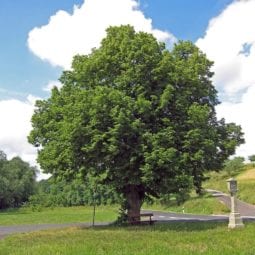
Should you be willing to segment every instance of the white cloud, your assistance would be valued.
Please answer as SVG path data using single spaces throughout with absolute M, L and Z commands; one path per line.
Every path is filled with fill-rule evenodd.
M 253 109 L 255 109 L 255 77 L 254 73 L 255 61 L 255 35 L 254 31 L 255 17 L 255 0 L 242 0 L 234 1 L 218 16 L 211 20 L 204 37 L 199 39 L 196 44 L 207 54 L 208 58 L 215 62 L 213 70 L 215 72 L 214 83 L 219 91 L 223 94 L 224 102 L 216 108 L 219 117 L 223 117 L 229 122 L 235 122 L 241 125 L 245 134 L 246 143 L 238 148 L 237 155 L 247 156 L 255 153 L 255 120 L 253 117 Z
M 43 91 L 50 92 L 51 92 L 51 91 L 54 87 L 61 88 L 62 86 L 61 82 L 59 81 L 49 81 L 47 85 L 44 87 L 43 86 Z
M 231 3 L 221 14 L 211 20 L 204 37 L 199 39 L 196 44 L 207 54 L 208 58 L 215 62 L 213 71 L 215 72 L 214 83 L 219 91 L 224 94 L 224 103 L 217 107 L 219 117 L 225 117 L 228 122 L 232 121 L 242 125 L 245 134 L 246 144 L 241 146 L 238 150 L 239 154 L 246 156 L 251 154 L 255 154 L 255 131 L 255 126 L 251 112 L 254 107 L 253 99 L 254 95 L 255 78 L 254 74 L 255 60 L 255 35 L 254 31 L 255 17 L 255 0 L 236 0 Z M 161 41 L 175 41 L 174 36 L 167 32 L 161 31 L 153 28 L 151 19 L 145 17 L 139 9 L 138 1 L 132 0 L 85 0 L 81 7 L 75 6 L 73 12 L 59 11 L 49 19 L 49 23 L 44 26 L 35 28 L 29 33 L 28 40 L 28 46 L 32 52 L 43 60 L 47 61 L 56 66 L 60 66 L 66 69 L 70 68 L 72 57 L 76 54 L 90 54 L 91 48 L 98 47 L 102 38 L 105 36 L 105 30 L 108 26 L 113 25 L 130 24 L 134 26 L 137 31 L 144 31 L 152 33 Z M 53 85 L 49 82 L 48 90 Z M 234 97 L 235 101 L 231 101 Z
M 9 159 L 15 156 L 20 156 L 23 160 L 28 162 L 32 165 L 36 165 L 36 161 L 37 151 L 32 145 L 27 142 L 27 137 L 32 127 L 30 122 L 34 109 L 34 103 L 37 98 L 32 95 L 28 96 L 26 101 L 22 101 L 14 99 L 0 101 L 0 117 L 1 121 L 0 130 L 0 150 L 4 151 L 7 155 Z M 40 173 L 39 179 L 45 178 L 47 176 Z
M 86 54 L 90 53 L 92 48 L 99 46 L 102 39 L 106 35 L 105 30 L 109 26 L 125 24 L 129 24 L 135 27 L 136 31 L 143 31 L 153 33 L 158 40 L 168 42 L 175 42 L 175 37 L 170 33 L 153 28 L 151 19 L 145 17 L 143 13 L 139 9 L 139 3 L 135 0 L 85 0 L 81 7 L 75 6 L 72 14 L 62 10 L 51 17 L 48 24 L 44 26 L 35 28 L 29 33 L 28 40 L 28 45 L 31 51 L 41 59 L 49 62 L 53 65 L 69 69 L 71 64 L 72 58 L 75 54 Z
M 255 86 L 248 88 L 246 93 L 243 94 L 239 103 L 224 102 L 217 107 L 217 113 L 219 118 L 225 118 L 227 122 L 234 122 L 239 125 L 241 125 L 244 133 L 245 133 L 245 137 L 246 143 L 238 148 L 236 154 L 242 156 L 247 157 L 247 156 L 255 154 L 255 122 L 253 116 L 254 116 L 255 102 Z
M 255 84 L 254 68 L 255 64 L 255 35 L 254 31 L 255 17 L 255 0 L 250 0 L 246 1 L 235 1 L 231 4 L 218 16 L 210 21 L 205 36 L 197 41 L 197 45 L 204 51 L 211 60 L 215 61 L 214 69 L 215 73 L 214 81 L 219 90 L 223 90 L 227 95 L 231 96 L 234 94 Z

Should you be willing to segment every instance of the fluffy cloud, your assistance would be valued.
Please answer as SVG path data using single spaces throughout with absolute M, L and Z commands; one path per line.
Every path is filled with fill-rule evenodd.
M 91 49 L 100 45 L 100 41 L 106 35 L 105 30 L 109 26 L 125 24 L 129 24 L 135 27 L 136 31 L 143 31 L 153 33 L 158 40 L 170 43 L 175 41 L 175 37 L 169 33 L 153 28 L 151 19 L 145 17 L 143 13 L 139 9 L 139 3 L 135 0 L 85 0 L 81 7 L 75 6 L 71 14 L 63 10 L 59 11 L 53 16 L 50 19 L 48 24 L 44 26 L 35 28 L 29 33 L 28 40 L 28 45 L 31 51 L 43 60 L 50 62 L 53 65 L 69 69 L 71 64 L 72 58 L 75 54 L 86 54 L 90 53 Z
M 27 137 L 31 129 L 31 124 L 30 120 L 34 109 L 34 105 L 36 98 L 30 95 L 28 96 L 26 101 L 22 101 L 14 99 L 0 101 L 0 117 L 1 121 L 0 130 L 0 150 L 4 151 L 7 154 L 8 158 L 11 158 L 18 155 L 25 161 L 29 162 L 32 165 L 36 165 L 36 156 L 37 152 L 35 148 L 27 142 Z M 40 174 L 39 179 L 47 177 L 46 175 Z
M 255 153 L 255 121 L 252 117 L 255 106 L 255 78 L 254 74 L 255 60 L 255 35 L 254 31 L 255 17 L 255 0 L 239 0 L 232 3 L 218 16 L 211 20 L 204 37 L 197 40 L 197 45 L 206 53 L 209 58 L 215 62 L 214 67 L 215 76 L 214 83 L 223 96 L 223 103 L 217 108 L 218 116 L 223 117 L 230 122 L 235 122 L 241 125 L 245 134 L 246 144 L 241 146 L 237 151 L 237 155 L 247 156 Z
M 219 15 L 211 20 L 204 37 L 199 39 L 196 43 L 207 55 L 209 58 L 215 62 L 214 69 L 215 74 L 214 83 L 223 96 L 224 103 L 217 108 L 219 117 L 225 117 L 228 122 L 233 121 L 242 125 L 245 134 L 246 144 L 242 146 L 238 149 L 238 154 L 246 156 L 251 154 L 255 154 L 255 132 L 253 132 L 255 125 L 253 119 L 249 117 L 254 106 L 253 100 L 254 96 L 255 77 L 253 73 L 253 69 L 255 65 L 255 35 L 254 31 L 255 17 L 255 0 L 235 0 Z M 56 66 L 60 66 L 66 69 L 70 68 L 72 57 L 76 54 L 88 54 L 92 48 L 99 46 L 101 40 L 105 35 L 105 30 L 108 26 L 113 25 L 130 24 L 134 26 L 137 31 L 144 31 L 152 33 L 158 38 L 158 40 L 171 42 L 175 41 L 174 36 L 167 32 L 161 31 L 153 28 L 151 19 L 145 17 L 139 9 L 138 1 L 134 0 L 85 0 L 81 6 L 75 6 L 72 13 L 62 11 L 58 11 L 55 15 L 51 17 L 48 24 L 44 26 L 35 28 L 29 33 L 28 40 L 28 46 L 32 52 L 43 60 L 47 61 Z M 52 88 L 52 83 L 49 83 L 48 89 Z
M 254 31 L 255 17 L 255 0 L 249 0 L 247 1 L 235 1 L 231 4 L 218 16 L 210 21 L 205 36 L 197 41 L 197 45 L 205 52 L 209 58 L 215 61 L 214 69 L 215 73 L 214 81 L 219 89 L 224 91 L 227 96 L 231 96 L 255 84 L 254 68 L 255 64 L 255 35 Z
M 255 154 L 255 136 L 254 132 L 255 128 L 255 122 L 253 117 L 254 113 L 255 105 L 255 86 L 251 87 L 243 94 L 239 103 L 224 102 L 217 107 L 217 113 L 219 118 L 225 118 L 227 122 L 234 122 L 242 126 L 243 132 L 245 133 L 245 137 L 246 143 L 242 145 L 237 149 L 236 154 L 245 157 Z

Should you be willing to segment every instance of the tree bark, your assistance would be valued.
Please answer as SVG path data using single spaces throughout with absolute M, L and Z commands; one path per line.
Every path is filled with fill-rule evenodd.
M 125 187 L 125 194 L 127 202 L 127 210 L 128 222 L 131 223 L 139 222 L 140 220 L 140 212 L 141 208 L 145 195 L 145 193 L 143 187 L 140 185 L 129 185 Z

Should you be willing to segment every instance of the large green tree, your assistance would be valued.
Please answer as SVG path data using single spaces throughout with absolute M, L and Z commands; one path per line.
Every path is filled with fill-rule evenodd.
M 142 203 L 147 196 L 156 196 L 186 192 L 193 184 L 200 193 L 204 171 L 219 169 L 226 158 L 235 152 L 235 147 L 243 142 L 241 128 L 232 123 L 227 125 L 224 120 L 216 120 L 215 107 L 218 103 L 216 91 L 211 81 L 212 73 L 210 69 L 212 64 L 200 50 L 190 42 L 178 42 L 170 52 L 150 34 L 141 32 L 137 33 L 129 26 L 108 28 L 106 38 L 102 40 L 101 45 L 98 49 L 94 49 L 90 55 L 78 55 L 74 57 L 71 71 L 64 71 L 60 79 L 63 85 L 61 89 L 54 88 L 49 99 L 37 101 L 36 109 L 32 118 L 33 129 L 30 134 L 29 141 L 39 148 L 38 161 L 45 172 L 71 179 L 76 175 L 86 177 L 87 175 L 98 176 L 105 184 L 112 185 L 118 192 L 122 193 L 127 203 L 128 215 L 130 220 L 139 214 Z

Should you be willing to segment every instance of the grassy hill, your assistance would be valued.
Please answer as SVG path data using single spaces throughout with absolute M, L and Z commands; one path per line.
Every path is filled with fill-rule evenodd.
M 244 168 L 244 169 L 236 173 L 237 174 L 233 177 L 237 180 L 238 184 L 238 189 L 237 197 L 242 200 L 248 203 L 255 204 L 255 170 L 254 165 L 250 164 L 247 164 Z M 209 174 L 208 173 L 209 180 L 205 182 L 203 187 L 206 188 L 214 189 L 222 191 L 228 193 L 227 187 L 227 183 L 226 181 L 231 177 L 224 171 L 218 172 L 220 173 L 213 172 Z
M 225 214 L 229 212 L 229 209 L 223 204 L 209 194 L 205 194 L 201 196 L 196 195 L 195 192 L 192 192 L 190 198 L 182 204 L 178 205 L 173 201 L 169 201 L 169 203 L 165 204 L 161 204 L 158 202 L 152 205 L 146 205 L 146 204 L 142 207 L 145 209 L 150 209 L 164 211 L 175 212 L 180 213 L 201 214 L 209 215 L 212 214 Z

